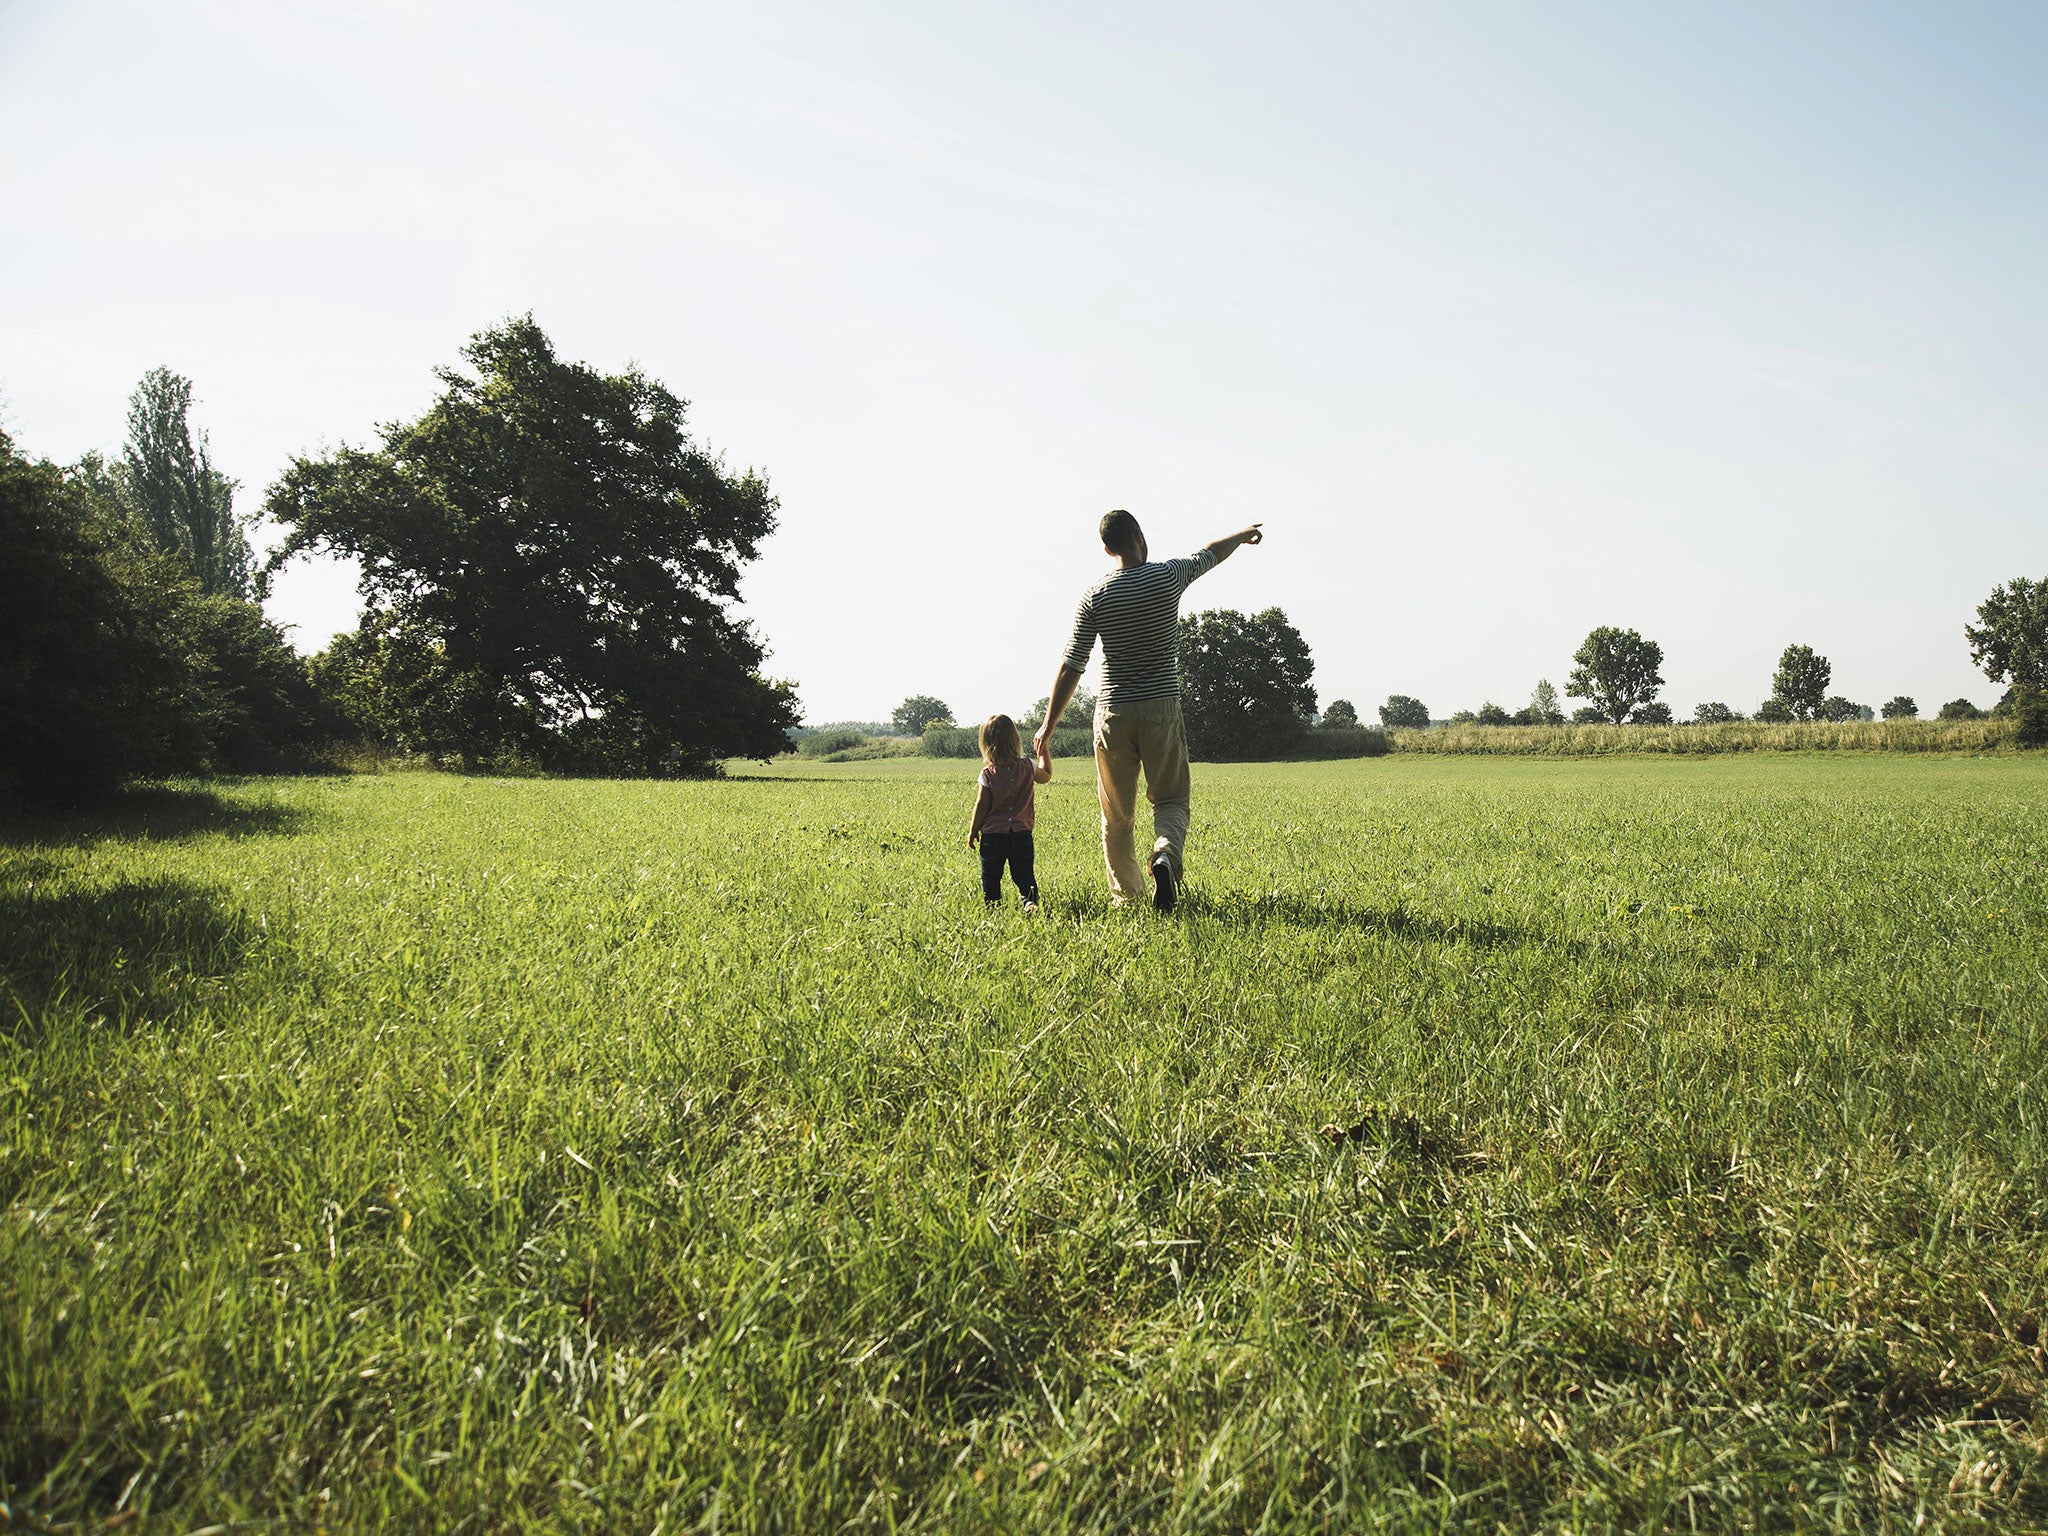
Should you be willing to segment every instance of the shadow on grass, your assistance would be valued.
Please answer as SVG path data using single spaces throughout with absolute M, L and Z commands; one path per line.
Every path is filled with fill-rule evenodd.
M 1406 941 L 1489 948 L 1536 946 L 1570 947 L 1553 935 L 1478 918 L 1431 915 L 1402 908 L 1371 906 L 1346 897 L 1283 892 L 1256 895 L 1206 891 L 1191 887 L 1179 908 L 1184 919 L 1246 929 L 1297 928 L 1380 934 Z
M 0 847 L 81 847 L 107 841 L 182 841 L 205 836 L 249 837 L 290 835 L 305 830 L 314 820 L 309 811 L 268 801 L 244 803 L 204 786 L 149 785 L 127 788 L 105 802 L 86 809 L 33 812 L 0 820 Z
M 260 934 L 257 925 L 232 904 L 224 888 L 160 876 L 101 886 L 79 885 L 72 870 L 57 871 L 48 861 L 32 858 L 16 863 L 0 887 L 0 1033 L 40 1036 L 53 1013 L 75 1009 L 126 1026 L 166 1021 L 237 970 Z

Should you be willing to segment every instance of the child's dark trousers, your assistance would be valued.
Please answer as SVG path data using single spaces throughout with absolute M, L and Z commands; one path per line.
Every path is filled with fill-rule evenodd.
M 983 834 L 979 843 L 984 894 L 987 902 L 995 903 L 1001 900 L 1003 870 L 1006 862 L 1013 880 L 1026 903 L 1035 903 L 1039 896 L 1035 878 L 1035 856 L 1032 832 L 1026 830 L 1003 833 Z

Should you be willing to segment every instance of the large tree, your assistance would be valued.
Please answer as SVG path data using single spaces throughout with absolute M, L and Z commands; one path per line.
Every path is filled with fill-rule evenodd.
M 396 673 L 397 685 L 363 695 L 407 702 L 417 719 L 390 722 L 401 736 L 419 722 L 467 759 L 514 751 L 562 766 L 657 774 L 711 772 L 721 756 L 769 757 L 788 748 L 785 732 L 797 719 L 791 687 L 762 678 L 763 646 L 734 609 L 741 570 L 774 526 L 776 502 L 755 472 L 733 473 L 685 433 L 685 402 L 635 369 L 609 375 L 561 359 L 530 315 L 477 335 L 461 353 L 468 367 L 437 370 L 444 392 L 420 419 L 382 428 L 382 446 L 295 460 L 269 494 L 268 512 L 290 531 L 267 570 L 306 550 L 325 549 L 360 560 L 368 637 L 350 663 Z
M 1314 667 L 1307 644 L 1279 608 L 1247 616 L 1231 610 L 1209 611 L 1182 619 L 1178 641 L 1184 716 L 1192 753 L 1208 759 L 1253 759 L 1282 755 L 1299 743 L 1315 710 L 1316 692 L 1310 682 Z
M 1664 681 L 1660 673 L 1663 652 L 1657 643 L 1645 640 L 1637 631 L 1604 625 L 1592 631 L 1574 656 L 1575 667 L 1568 679 L 1567 696 L 1587 699 L 1603 720 L 1617 724 L 1627 721 L 1634 712 L 1653 701 Z
M 1784 702 L 1794 720 L 1813 720 L 1820 716 L 1826 703 L 1828 687 L 1832 677 L 1831 662 L 1806 645 L 1788 645 L 1784 651 L 1773 677 L 1773 697 Z

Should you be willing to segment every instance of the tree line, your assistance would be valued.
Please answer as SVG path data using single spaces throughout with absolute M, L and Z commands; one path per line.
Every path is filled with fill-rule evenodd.
M 778 753 L 799 716 L 792 684 L 763 676 L 765 646 L 737 610 L 737 579 L 775 525 L 777 502 L 758 473 L 732 471 L 685 432 L 685 402 L 635 369 L 612 375 L 561 359 L 529 315 L 472 337 L 425 415 L 381 428 L 377 445 L 293 459 L 262 504 L 285 537 L 266 561 L 253 555 L 254 518 L 235 508 L 236 484 L 212 466 L 206 435 L 191 424 L 192 382 L 162 367 L 145 376 L 130 402 L 127 445 L 116 459 L 90 455 L 67 467 L 28 457 L 0 435 L 0 793 L 23 799 L 82 799 L 135 776 L 269 769 L 326 761 L 351 750 L 403 753 L 468 766 L 521 764 L 555 771 L 671 775 L 713 773 L 720 758 Z M 360 625 L 302 661 L 259 606 L 279 568 L 312 551 L 355 558 L 365 607 Z
M 62 466 L 27 456 L 0 433 L 0 795 L 10 799 L 85 799 L 135 776 L 269 770 L 334 761 L 352 752 L 393 753 L 457 765 L 643 775 L 713 774 L 722 758 L 781 753 L 800 724 L 794 685 L 764 675 L 765 645 L 738 610 L 738 579 L 776 523 L 777 501 L 755 470 L 733 471 L 686 432 L 686 402 L 634 368 L 613 375 L 561 359 L 530 315 L 473 336 L 424 415 L 380 428 L 376 444 L 294 458 L 263 498 L 263 514 L 284 536 L 266 560 L 255 556 L 256 526 L 192 420 L 193 382 L 163 367 L 146 374 L 130 399 L 124 449 Z M 1311 649 L 1281 609 L 1193 613 L 1179 627 L 1184 713 L 1193 750 L 1213 760 L 1385 750 L 1345 698 L 1319 711 Z M 1996 708 L 2017 718 L 2021 742 L 2048 741 L 2048 584 L 2019 578 L 1996 587 L 1965 631 L 1973 661 L 2008 689 Z M 1576 652 L 1565 695 L 1586 701 L 1571 718 L 1617 725 L 1667 723 L 1661 647 L 1632 630 L 1603 625 Z M 362 621 L 304 660 L 260 606 L 278 570 L 314 552 L 351 557 L 361 568 Z M 1759 720 L 1864 719 L 1876 712 L 1832 693 L 1828 658 L 1798 644 L 1783 653 Z M 1520 712 L 1491 704 L 1451 718 L 1483 725 L 1566 721 L 1556 688 L 1544 679 Z M 955 727 L 942 701 L 918 695 L 890 723 L 910 737 Z M 1396 694 L 1379 711 L 1382 727 L 1428 726 L 1426 706 Z M 1886 718 L 1916 717 L 1917 703 L 1901 694 L 1881 707 Z M 1696 721 L 1740 719 L 1725 703 L 1700 704 Z M 1077 698 L 1066 733 L 1085 731 L 1087 700 Z M 1943 717 L 1977 712 L 1957 699 Z
M 1591 632 L 1574 656 L 1566 696 L 1588 701 L 1567 716 L 1552 683 L 1540 679 L 1527 706 L 1512 713 L 1493 702 L 1452 715 L 1447 723 L 1487 726 L 1585 724 L 1671 725 L 1676 722 L 1670 706 L 1656 697 L 1663 686 L 1663 648 L 1632 629 L 1604 626 Z M 2048 584 L 2018 578 L 1998 586 L 1978 609 L 1978 622 L 1963 629 L 1972 659 L 1993 681 L 2009 685 L 1990 711 L 1963 697 L 1941 705 L 1936 716 L 1948 720 L 2010 714 L 2018 721 L 2017 739 L 2028 745 L 2048 744 Z M 1902 693 L 1876 708 L 1830 693 L 1832 664 L 1807 644 L 1786 646 L 1771 679 L 1771 692 L 1753 717 L 1767 723 L 1919 718 L 1919 704 Z M 1421 700 L 1397 693 L 1378 712 L 1386 727 L 1425 728 L 1435 723 Z M 1720 701 L 1696 704 L 1691 724 L 1740 722 L 1747 717 Z
M 1353 702 L 1339 697 L 1318 713 L 1310 647 L 1279 608 L 1248 616 L 1225 609 L 1184 617 L 1179 639 L 1184 712 L 1191 750 L 1209 760 L 1276 758 L 1297 754 L 1316 739 L 1353 748 L 1340 756 L 1383 750 L 1383 743 L 1349 738 L 1365 731 Z M 1539 679 L 1526 706 L 1513 712 L 1490 701 L 1438 723 L 1421 699 L 1393 694 L 1378 710 L 1381 729 L 1425 729 L 1437 723 L 1490 725 L 1666 725 L 1678 723 L 1660 694 L 1663 647 L 1632 629 L 1604 625 L 1591 631 L 1574 656 L 1564 697 L 1586 701 L 1568 715 L 1553 683 Z M 2048 583 L 2018 578 L 1996 587 L 1964 630 L 1973 662 L 2008 689 L 1990 711 L 1961 698 L 1940 706 L 1937 717 L 1949 720 L 2011 714 L 2021 745 L 2048 745 Z M 1831 693 L 1832 664 L 1807 644 L 1787 645 L 1771 680 L 1771 693 L 1753 717 L 1764 722 L 1918 719 L 1917 701 L 1901 693 L 1876 709 Z M 941 734 L 938 748 L 948 755 L 972 756 L 971 733 L 956 728 L 950 708 L 932 695 L 913 695 L 898 706 L 891 727 L 901 736 Z M 1739 722 L 1746 717 L 1719 701 L 1697 704 L 1691 724 Z M 1060 727 L 1084 730 L 1093 711 L 1093 696 L 1079 694 Z M 1049 701 L 1043 699 L 1020 721 L 1035 730 Z

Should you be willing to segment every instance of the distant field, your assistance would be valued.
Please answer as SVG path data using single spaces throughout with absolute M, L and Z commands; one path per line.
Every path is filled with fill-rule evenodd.
M 1842 751 L 1906 753 L 1978 753 L 2014 750 L 2015 723 L 2009 718 L 1990 717 L 1973 720 L 1910 719 L 1836 722 L 1815 721 L 1776 723 L 1753 720 L 1709 724 L 1633 725 L 1485 726 L 1453 723 L 1428 729 L 1397 729 L 1390 734 L 1399 751 L 1468 755 L 1603 756 L 1623 754 L 1715 755 L 1736 753 Z
M 1089 765 L 1063 763 L 1041 806 L 1042 913 L 984 912 L 963 835 L 971 762 L 795 763 L 720 783 L 506 782 L 418 773 L 149 792 L 111 816 L 0 830 L 0 1420 L 0 1525 L 84 1529 L 139 1509 L 137 1528 L 572 1530 L 2014 1530 L 2047 1526 L 2048 1071 L 2048 763 L 2040 756 L 1771 755 L 1582 761 L 1440 757 L 1198 769 L 1190 902 L 1171 919 L 1105 907 Z

